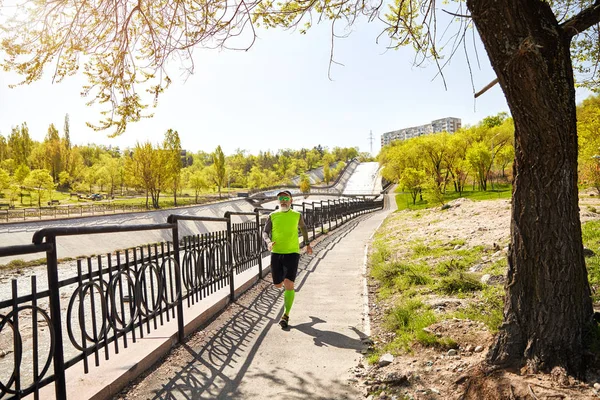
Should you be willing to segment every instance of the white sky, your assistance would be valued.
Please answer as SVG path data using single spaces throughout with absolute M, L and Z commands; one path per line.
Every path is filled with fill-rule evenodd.
M 335 59 L 346 66 L 332 66 L 332 81 L 327 77 L 330 49 L 330 29 L 328 25 L 315 26 L 305 35 L 290 31 L 272 30 L 259 32 L 260 38 L 248 52 L 239 51 L 197 50 L 195 54 L 196 73 L 185 81 L 176 74 L 171 76 L 173 84 L 161 97 L 154 118 L 129 125 L 125 134 L 115 139 L 107 138 L 108 132 L 95 132 L 85 126 L 85 121 L 98 122 L 100 109 L 85 106 L 87 99 L 80 96 L 83 76 L 72 77 L 59 84 L 51 84 L 48 80 L 10 90 L 7 85 L 16 82 L 16 78 L 0 71 L 0 133 L 7 137 L 12 127 L 27 121 L 32 138 L 42 141 L 50 123 L 54 123 L 62 134 L 65 114 L 69 113 L 72 141 L 77 144 L 95 143 L 123 147 L 133 146 L 138 141 L 160 142 L 168 128 L 176 129 L 186 150 L 211 152 L 220 144 L 227 155 L 239 148 L 255 154 L 262 150 L 311 148 L 319 144 L 327 148 L 359 146 L 360 151 L 370 151 L 369 132 L 373 133 L 373 155 L 380 151 L 380 134 L 388 131 L 428 123 L 432 120 L 449 116 L 461 118 L 464 124 L 475 124 L 487 116 L 508 110 L 503 93 L 498 84 L 475 101 L 469 72 L 463 52 L 458 52 L 444 71 L 449 88 L 445 89 L 434 65 L 415 68 L 412 64 L 414 54 L 411 48 L 387 51 L 384 44 L 376 44 L 376 39 L 382 28 L 381 23 L 359 24 L 347 39 L 337 39 L 335 46 Z M 495 78 L 481 45 L 478 53 L 481 69 L 472 53 L 471 62 L 475 90 L 479 90 Z

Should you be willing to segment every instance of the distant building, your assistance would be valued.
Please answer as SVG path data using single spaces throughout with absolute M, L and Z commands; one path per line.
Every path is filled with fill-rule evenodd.
M 461 128 L 461 118 L 447 117 L 435 120 L 428 124 L 419 126 L 400 129 L 395 131 L 387 132 L 381 135 L 381 145 L 382 147 L 390 143 L 395 140 L 404 140 L 432 133 L 441 132 L 445 131 L 452 134 Z

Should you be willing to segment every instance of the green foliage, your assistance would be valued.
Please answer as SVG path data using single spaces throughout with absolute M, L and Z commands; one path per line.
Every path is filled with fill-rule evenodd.
M 404 190 L 408 190 L 412 197 L 413 205 L 415 205 L 418 194 L 422 191 L 425 185 L 427 180 L 426 175 L 424 171 L 419 171 L 413 168 L 407 167 L 402 173 L 400 177 L 399 182 Z
M 216 149 L 212 156 L 213 162 L 213 169 L 209 175 L 214 184 L 218 187 L 219 197 L 221 197 L 221 188 L 226 186 L 227 180 L 227 173 L 226 168 L 225 157 L 220 145 Z
M 0 270 L 7 270 L 24 268 L 42 265 L 46 264 L 46 258 L 42 258 L 33 260 L 26 261 L 19 259 L 12 260 L 6 264 L 0 266 Z M 61 261 L 63 260 L 58 260 Z
M 512 195 L 512 189 L 510 185 L 495 185 L 495 189 L 484 191 L 466 190 L 461 193 L 455 192 L 447 192 L 443 195 L 444 203 L 447 203 L 458 198 L 464 197 L 476 201 L 482 201 L 494 199 L 510 199 Z M 417 200 L 413 206 L 412 201 L 412 195 L 409 193 L 399 193 L 395 195 L 398 210 L 406 210 L 404 209 L 416 210 L 425 209 L 439 206 L 439 202 L 434 201 L 434 195 L 427 191 L 423 191 L 423 201 Z
M 52 177 L 48 171 L 44 169 L 37 169 L 32 171 L 25 180 L 24 185 L 31 187 L 37 192 L 38 200 L 38 207 L 41 207 L 41 203 L 43 194 L 47 192 L 50 196 L 54 188 L 54 182 Z
M 300 182 L 299 187 L 300 185 L 300 191 L 303 193 L 308 193 L 310 190 L 311 186 L 310 181 L 307 175 L 305 174 L 301 174 L 300 178 Z
M 452 315 L 457 318 L 466 319 L 483 322 L 488 328 L 493 333 L 497 332 L 503 320 L 504 294 L 504 288 L 496 286 L 485 286 L 480 295 L 468 304 L 466 308 L 461 309 Z
M 453 271 L 447 276 L 445 276 L 440 279 L 437 285 L 439 291 L 445 294 L 457 294 L 477 291 L 482 289 L 484 286 L 474 275 L 460 271 Z
M 596 255 L 585 258 L 589 283 L 592 290 L 592 299 L 594 303 L 600 302 L 600 221 L 590 221 L 582 224 L 582 238 L 584 247 L 585 247 L 593 251 Z
M 402 300 L 398 305 L 393 308 L 386 317 L 386 328 L 396 334 L 394 340 L 387 346 L 387 350 L 397 352 L 411 352 L 411 345 L 415 342 L 428 347 L 434 347 L 441 349 L 456 348 L 457 344 L 454 340 L 447 338 L 439 338 L 423 329 L 437 322 L 435 314 L 429 309 L 418 299 Z

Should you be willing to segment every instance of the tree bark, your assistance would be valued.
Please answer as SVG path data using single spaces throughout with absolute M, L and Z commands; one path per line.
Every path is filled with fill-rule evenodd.
M 586 346 L 586 333 L 593 320 L 592 302 L 583 253 L 577 191 L 577 144 L 575 91 L 569 44 L 570 38 L 565 36 L 548 4 L 537 0 L 468 0 L 467 4 L 506 97 L 515 123 L 515 154 L 511 225 L 511 240 L 503 324 L 496 341 L 488 355 L 488 362 L 505 366 L 527 367 L 532 371 L 547 371 L 556 366 L 564 367 L 570 374 L 581 376 L 585 367 L 583 356 Z

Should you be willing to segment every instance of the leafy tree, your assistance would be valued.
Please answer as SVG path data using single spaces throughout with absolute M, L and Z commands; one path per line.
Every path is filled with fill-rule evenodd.
M 68 172 L 66 171 L 62 171 L 59 175 L 59 189 L 64 190 L 68 190 L 71 188 L 73 181 L 72 183 L 72 178 Z
M 404 190 L 409 191 L 414 205 L 416 204 L 416 199 L 419 194 L 422 190 L 426 184 L 427 180 L 427 175 L 424 171 L 414 169 L 416 168 L 408 167 L 403 170 L 403 171 L 399 181 Z
M 163 149 L 155 149 L 148 141 L 143 144 L 136 144 L 131 157 L 126 161 L 127 174 L 134 186 L 143 189 L 146 193 L 146 207 L 148 207 L 149 197 L 152 201 L 152 206 L 157 209 L 160 208 L 160 194 L 170 186 L 170 177 L 168 169 L 168 159 Z
M 49 171 L 55 182 L 59 182 L 59 175 L 62 170 L 63 154 L 62 156 L 63 145 L 61 142 L 58 131 L 53 124 L 50 124 L 44 142 L 43 150 L 45 161 L 45 168 Z
M 466 152 L 470 145 L 468 134 L 463 129 L 451 135 L 450 136 L 447 143 L 448 148 L 444 156 L 445 157 L 444 161 L 452 178 L 455 192 L 457 192 L 462 195 L 470 169 L 469 164 L 466 160 Z
M 182 149 L 180 139 L 177 131 L 170 129 L 165 133 L 164 143 L 163 143 L 168 171 L 172 184 L 174 200 L 174 205 L 177 206 L 177 193 L 181 185 L 181 168 L 182 170 L 181 153 Z
M 85 183 L 87 192 L 91 194 L 97 182 L 98 178 L 98 174 L 99 164 L 96 164 L 91 166 L 84 169 L 83 174 L 83 183 Z
M 212 156 L 213 162 L 210 178 L 215 185 L 216 185 L 218 189 L 219 197 L 222 197 L 221 192 L 221 188 L 227 184 L 227 174 L 225 161 L 225 157 L 220 145 L 216 149 Z
M 428 174 L 437 185 L 440 191 L 444 193 L 447 180 L 448 171 L 444 162 L 447 149 L 448 133 L 444 132 L 439 134 L 422 136 L 415 139 L 423 157 L 423 164 Z
M 99 172 L 102 177 L 103 181 L 109 186 L 109 194 L 111 198 L 114 196 L 115 190 L 121 183 L 123 167 L 121 158 L 115 158 L 107 154 L 101 155 L 101 167 Z
M 17 165 L 13 159 L 9 158 L 0 162 L 0 167 L 4 169 L 10 173 L 8 174 L 13 174 L 17 166 Z
M 8 197 L 10 206 L 13 207 L 16 200 L 19 196 L 22 191 L 21 187 L 20 186 L 13 183 L 11 183 L 8 189 Z
M 19 188 L 20 199 L 20 203 L 23 204 L 23 191 L 26 179 L 27 179 L 30 173 L 30 169 L 25 164 L 21 164 L 15 169 L 14 176 L 14 181 L 18 184 Z
M 10 185 L 11 181 L 9 173 L 5 170 L 0 168 L 0 194 L 6 189 L 8 189 Z
M 61 154 L 62 158 L 61 160 L 64 168 L 67 172 L 71 173 L 71 169 L 72 157 L 71 153 L 72 147 L 70 139 L 70 124 L 69 115 L 66 113 L 64 123 L 64 136 L 61 142 L 61 148 L 62 146 Z
M 194 59 L 188 56 L 193 47 L 205 44 L 225 45 L 228 38 L 239 39 L 247 26 L 286 27 L 303 25 L 299 32 L 305 32 L 315 12 L 319 21 L 354 24 L 362 14 L 372 21 L 382 21 L 394 47 L 410 46 L 418 52 L 418 62 L 431 60 L 441 69 L 469 36 L 467 31 L 475 28 L 479 34 L 515 121 L 515 153 L 511 242 L 504 322 L 488 359 L 493 364 L 547 370 L 559 366 L 576 375 L 584 375 L 587 333 L 593 323 L 593 309 L 583 254 L 577 190 L 577 142 L 574 70 L 581 74 L 581 84 L 594 87 L 600 78 L 600 69 L 593 67 L 600 59 L 600 44 L 597 40 L 600 11 L 595 1 L 558 0 L 554 1 L 524 0 L 520 2 L 469 0 L 438 5 L 428 0 L 384 2 L 345 1 L 341 2 L 314 2 L 249 0 L 243 7 L 227 1 L 213 5 L 213 10 L 231 10 L 225 20 L 220 12 L 199 12 L 197 3 L 190 0 L 178 2 L 149 2 L 133 7 L 126 1 L 100 0 L 75 9 L 69 0 L 32 3 L 4 25 L 4 36 L 0 46 L 7 56 L 3 68 L 22 74 L 24 83 L 33 82 L 42 76 L 44 69 L 51 68 L 57 81 L 81 69 L 85 71 L 89 84 L 84 90 L 108 108 L 96 129 L 113 129 L 116 134 L 124 132 L 128 122 L 143 119 L 146 103 L 135 90 L 147 90 L 157 98 L 171 82 L 166 70 L 167 61 L 180 54 L 191 71 Z M 442 35 L 436 34 L 443 20 L 436 15 L 441 7 L 451 7 L 452 19 L 450 23 L 457 31 Z M 457 40 L 448 45 L 447 39 L 452 33 Z M 138 85 L 141 76 L 145 83 Z
M 37 192 L 38 198 L 38 207 L 41 207 L 42 194 L 47 192 L 51 193 L 54 188 L 54 182 L 52 177 L 48 171 L 44 169 L 36 169 L 31 171 L 25 181 L 23 185 L 31 187 Z
M 488 128 L 493 128 L 493 127 L 502 125 L 508 117 L 508 113 L 504 112 L 501 112 L 497 114 L 498 115 L 485 117 L 482 121 L 482 125 Z
M 582 175 L 587 182 L 589 184 L 600 194 L 600 158 L 594 158 L 591 163 L 586 163 L 582 171 Z
M 496 160 L 499 165 L 500 169 L 501 169 L 502 177 L 506 177 L 505 172 L 508 165 L 513 162 L 515 156 L 514 149 L 513 145 L 509 145 L 502 148 L 496 155 Z
M 332 178 L 330 165 L 327 162 L 323 167 L 323 179 L 328 186 Z
M 48 161 L 47 158 L 47 154 L 46 147 L 45 143 L 33 142 L 31 151 L 27 160 L 27 165 L 32 169 L 46 169 Z
M 198 203 L 198 198 L 200 193 L 208 188 L 209 186 L 208 180 L 205 171 L 201 170 L 197 170 L 191 175 L 189 183 L 190 183 L 190 187 L 194 190 L 195 194 L 195 202 Z
M 9 151 L 8 144 L 5 137 L 1 135 L 0 136 L 0 163 L 9 157 Z
M 305 159 L 307 163 L 307 167 L 309 171 L 310 170 L 314 169 L 321 159 L 321 155 L 319 151 L 317 149 L 313 149 L 309 151 L 308 151 Z
M 487 183 L 491 166 L 493 161 L 491 152 L 487 145 L 481 142 L 477 142 L 468 150 L 466 156 L 467 160 L 475 172 L 475 173 L 480 190 L 487 191 Z
M 261 168 L 257 166 L 253 166 L 248 177 L 248 188 L 253 189 L 264 188 L 268 186 L 266 182 L 267 182 L 266 176 Z
M 10 157 L 15 161 L 16 165 L 26 164 L 27 162 L 33 147 L 33 142 L 29 135 L 29 130 L 26 123 L 24 123 L 19 127 L 13 127 L 11 133 L 8 138 L 8 145 L 10 152 Z
M 303 193 L 309 193 L 311 188 L 310 180 L 307 174 L 301 174 L 300 176 L 300 180 L 299 184 L 300 190 Z

